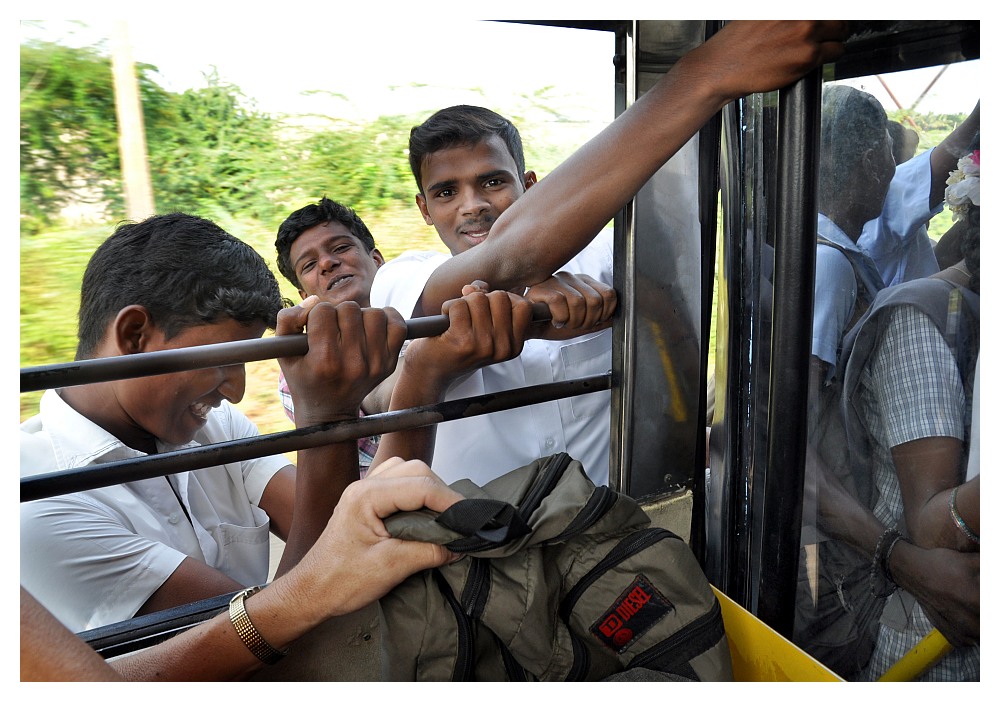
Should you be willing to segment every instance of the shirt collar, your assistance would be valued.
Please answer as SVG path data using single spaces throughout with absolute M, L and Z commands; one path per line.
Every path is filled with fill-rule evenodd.
M 148 455 L 126 445 L 119 439 L 77 411 L 63 400 L 55 390 L 48 390 L 43 395 L 40 402 L 39 414 L 45 431 L 50 438 L 59 471 L 100 463 L 104 463 Z M 173 451 L 200 444 L 195 440 L 183 445 L 164 444 L 157 439 L 156 443 L 158 452 Z
M 829 241 L 846 249 L 863 253 L 866 253 L 857 243 L 853 242 L 847 234 L 831 220 L 826 216 L 821 213 L 818 215 L 817 230 L 817 234 L 823 237 Z

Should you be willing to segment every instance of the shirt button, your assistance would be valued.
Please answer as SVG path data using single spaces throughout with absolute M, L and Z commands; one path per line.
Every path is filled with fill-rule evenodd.
M 178 523 L 180 519 L 178 514 L 175 512 L 170 514 L 168 518 L 169 523 L 173 524 L 177 524 Z
M 546 439 L 545 444 L 546 448 L 550 448 L 554 446 L 555 441 L 551 437 Z

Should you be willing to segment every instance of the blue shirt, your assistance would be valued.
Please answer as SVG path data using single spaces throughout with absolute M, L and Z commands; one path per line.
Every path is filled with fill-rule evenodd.
M 932 241 L 928 235 L 927 222 L 943 210 L 943 201 L 929 207 L 931 180 L 930 156 L 932 148 L 896 167 L 880 216 L 866 223 L 858 242 L 874 261 L 886 286 L 931 275 L 939 271 Z

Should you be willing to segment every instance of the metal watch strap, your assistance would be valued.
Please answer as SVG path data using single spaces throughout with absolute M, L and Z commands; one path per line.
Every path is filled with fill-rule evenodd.
M 229 613 L 230 619 L 243 643 L 259 660 L 266 664 L 275 664 L 287 654 L 288 650 L 279 650 L 270 645 L 261 635 L 250 620 L 245 608 L 244 601 L 248 598 L 262 589 L 259 585 L 237 593 L 229 603 Z

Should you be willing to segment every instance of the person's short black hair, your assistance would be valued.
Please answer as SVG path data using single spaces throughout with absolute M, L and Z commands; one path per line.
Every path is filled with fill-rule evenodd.
M 876 148 L 888 139 L 888 120 L 885 110 L 876 98 L 868 93 L 845 85 L 832 85 L 824 88 L 822 102 L 821 139 L 821 154 L 819 176 L 819 187 L 829 192 L 837 192 L 857 176 L 860 162 L 867 150 Z
M 293 243 L 304 232 L 314 227 L 334 222 L 341 224 L 353 235 L 361 241 L 369 253 L 377 247 L 373 236 L 361 218 L 349 207 L 324 196 L 318 203 L 306 205 L 290 214 L 279 226 L 275 242 L 278 270 L 299 290 L 303 289 L 294 271 L 294 266 L 290 258 L 290 250 Z
M 503 140 L 514 160 L 520 176 L 525 172 L 525 160 L 521 137 L 516 127 L 506 118 L 491 110 L 482 107 L 466 105 L 456 105 L 438 111 L 421 124 L 411 129 L 409 141 L 409 163 L 419 191 L 423 193 L 421 174 L 423 159 L 428 155 L 444 149 L 477 144 L 493 136 L 498 136 Z
M 213 222 L 183 212 L 152 216 L 142 222 L 123 222 L 96 250 L 88 263 L 82 282 L 79 315 L 77 360 L 92 357 L 105 334 L 108 325 L 122 309 L 130 305 L 141 305 L 149 311 L 153 322 L 170 339 L 188 327 L 219 322 L 229 319 L 245 324 L 260 322 L 274 329 L 278 312 L 284 305 L 277 281 L 266 262 L 251 246 L 226 232 Z

